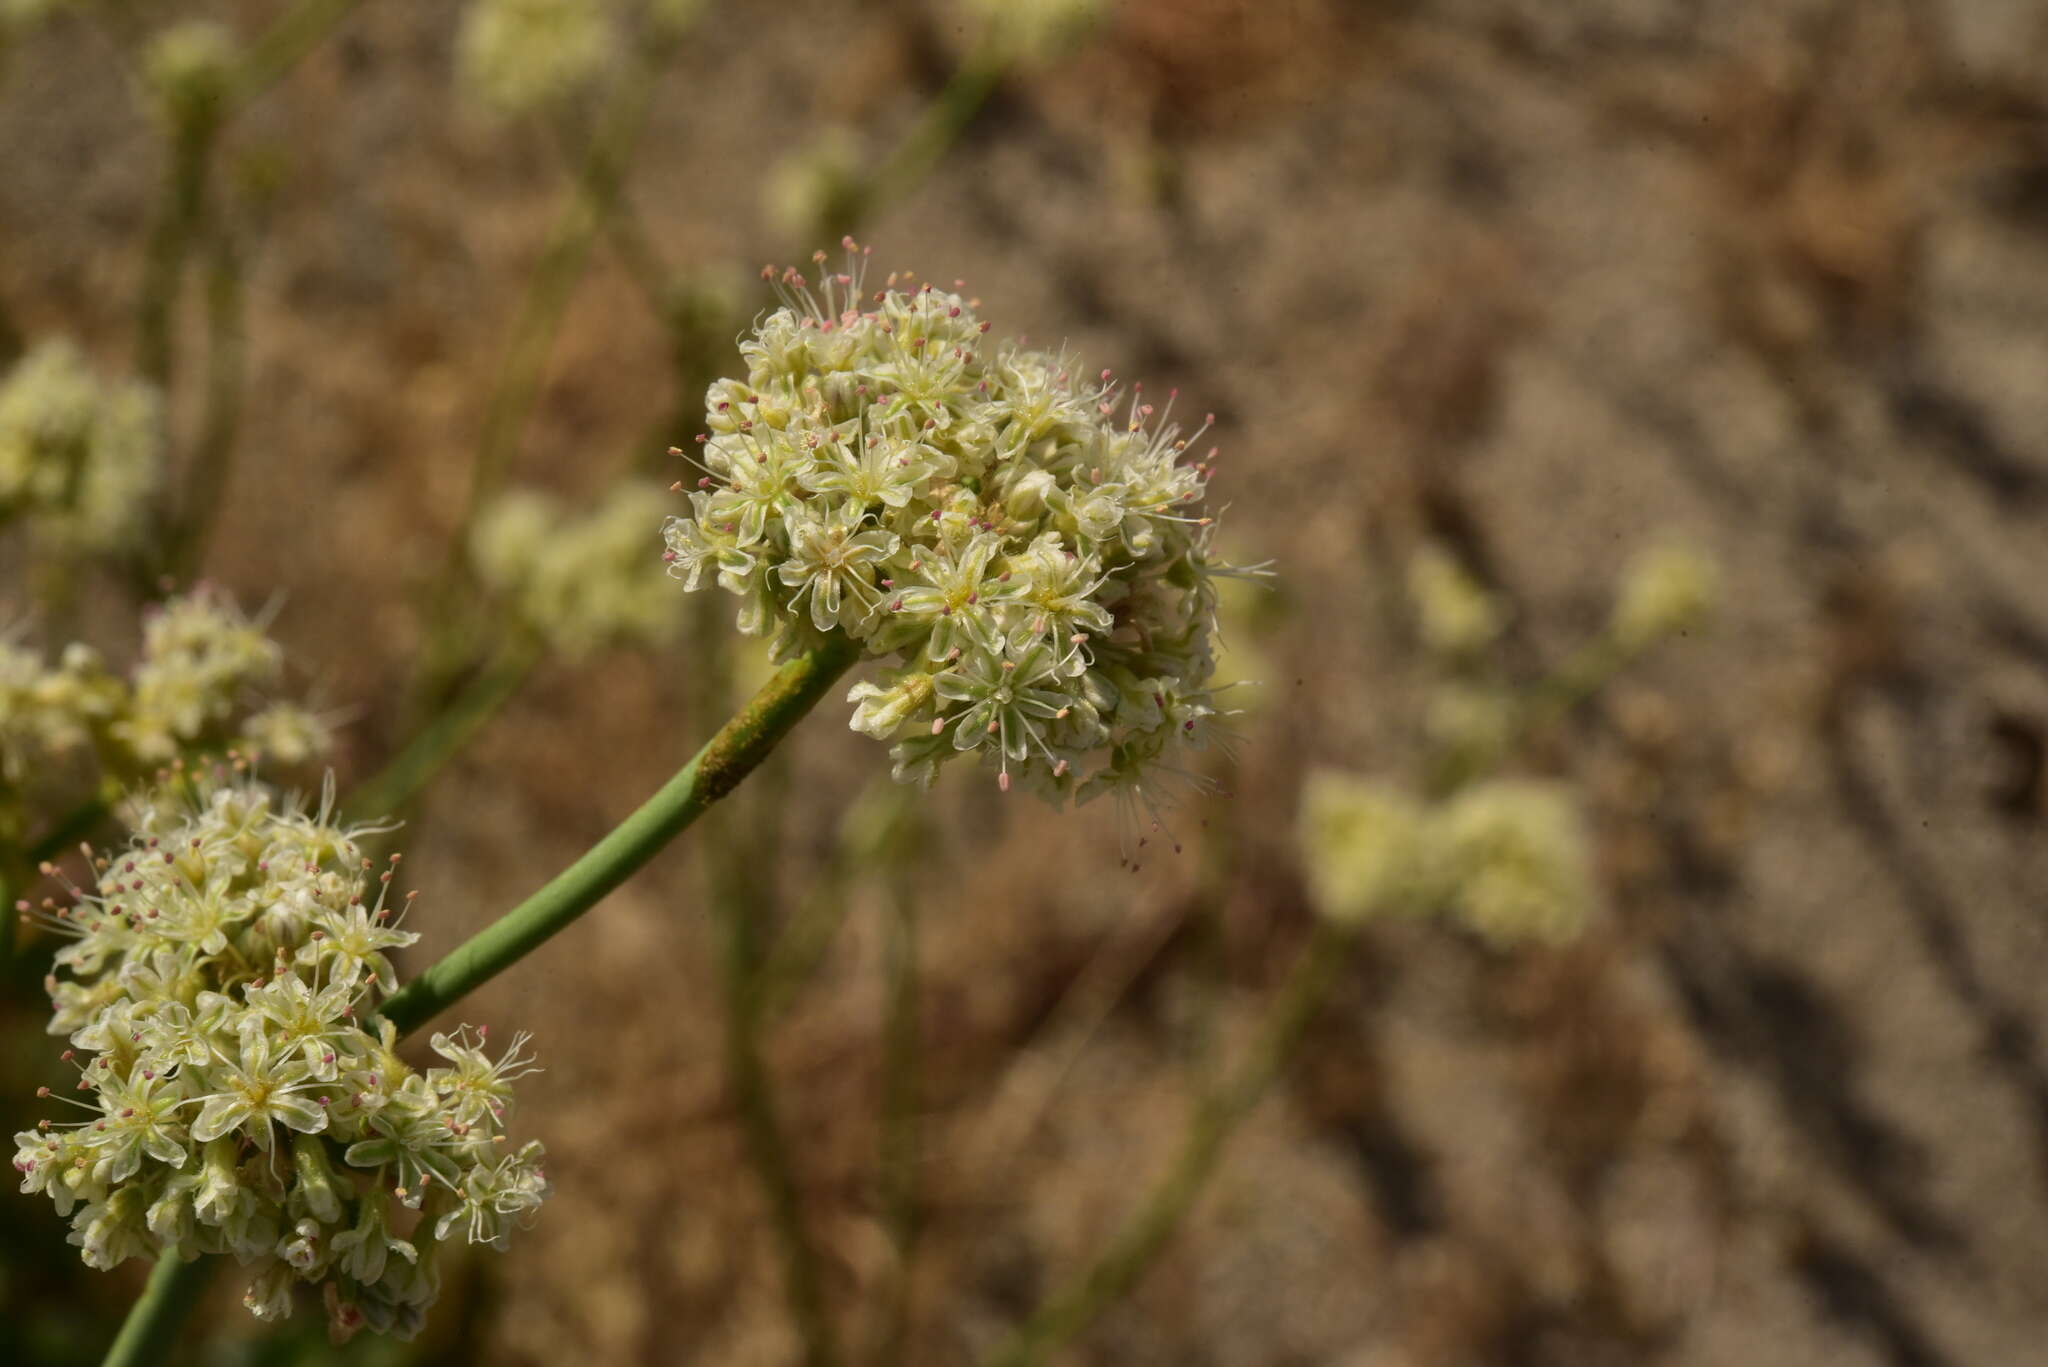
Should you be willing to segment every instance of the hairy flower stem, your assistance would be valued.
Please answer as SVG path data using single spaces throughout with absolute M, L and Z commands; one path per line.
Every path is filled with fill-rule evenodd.
M 1051 1298 L 984 1361 L 984 1367 L 1036 1367 L 1086 1329 L 1100 1314 L 1134 1288 L 1180 1226 L 1216 1168 L 1229 1137 L 1283 1071 L 1343 967 L 1357 928 L 1320 919 L 1311 939 L 1274 1000 L 1247 1061 L 1198 1105 L 1169 1170 L 1092 1265 Z
M 166 1360 L 181 1324 L 205 1289 L 215 1259 L 205 1257 L 183 1262 L 174 1250 L 167 1250 L 157 1261 L 140 1298 L 136 1301 L 103 1361 L 103 1367 L 151 1367 Z
M 749 774 L 858 658 L 858 645 L 836 633 L 827 643 L 786 663 L 669 782 L 555 879 L 440 960 L 384 1004 L 380 1013 L 408 1032 L 522 958 L 589 910 Z
M 636 49 L 638 58 L 602 113 L 582 152 L 573 193 L 552 226 L 512 330 L 497 383 L 486 412 L 464 509 L 430 606 L 429 630 L 414 699 L 429 706 L 461 667 L 466 645 L 462 620 L 470 534 L 480 514 L 500 488 L 539 394 L 547 361 L 572 296 L 583 275 L 595 243 L 618 209 L 628 169 L 643 133 L 655 91 L 680 41 L 673 37 L 651 37 Z

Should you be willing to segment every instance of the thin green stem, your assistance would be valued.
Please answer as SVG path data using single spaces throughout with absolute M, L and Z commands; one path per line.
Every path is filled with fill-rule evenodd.
M 217 117 L 205 116 L 184 121 L 173 131 L 162 202 L 147 246 L 137 319 L 137 370 L 161 390 L 168 390 L 173 374 L 174 356 L 173 327 L 175 304 L 185 262 L 203 214 L 208 165 L 220 126 Z
M 726 1071 L 742 1123 L 748 1160 L 767 1200 L 783 1266 L 785 1298 L 803 1346 L 806 1367 L 832 1367 L 839 1358 L 825 1302 L 818 1260 L 805 1226 L 802 1197 L 780 1118 L 771 1076 L 762 1048 L 760 923 L 746 890 L 747 870 L 731 862 L 713 872 L 719 886 L 713 897 L 720 931 L 722 974 L 726 1012 Z
M 921 1224 L 918 1191 L 920 1153 L 921 1061 L 918 910 L 913 861 L 898 856 L 892 863 L 888 935 L 885 951 L 887 1003 L 883 1034 L 881 1164 L 884 1223 L 893 1247 L 894 1262 L 882 1309 L 882 1325 L 871 1361 L 884 1365 L 902 1362 L 910 1334 L 914 1256 Z
M 189 579 L 202 565 L 231 472 L 240 428 L 246 360 L 243 279 L 233 245 L 222 235 L 213 243 L 206 280 L 207 362 L 203 416 L 185 477 L 184 489 L 167 557 L 172 576 L 179 580 Z
M 351 816 L 372 819 L 394 816 L 403 811 L 450 760 L 458 754 L 517 692 L 539 661 L 538 651 L 524 644 L 508 648 L 482 670 L 375 775 L 357 787 L 346 805 Z
M 512 329 L 496 386 L 488 404 L 464 508 L 430 605 L 430 626 L 416 694 L 427 702 L 446 685 L 464 651 L 459 615 L 464 602 L 469 532 L 500 487 L 539 395 L 547 361 L 576 287 L 583 275 L 594 244 L 621 200 L 627 170 L 643 133 L 656 89 L 678 42 L 665 36 L 651 38 L 638 49 L 639 57 L 605 109 L 582 154 L 575 190 L 552 226 Z
M 641 867 L 706 810 L 738 785 L 859 657 L 857 644 L 837 636 L 784 665 L 663 788 L 554 880 L 436 963 L 379 1009 L 378 1015 L 391 1020 L 403 1035 L 412 1031 L 566 927 Z M 146 1293 L 131 1309 L 109 1364 L 159 1362 L 203 1281 L 210 1257 L 170 1268 L 162 1259 Z
M 253 102 L 288 74 L 361 4 L 361 0 L 300 0 L 252 44 L 223 103 L 230 114 Z
M 856 223 L 910 194 L 936 167 L 976 117 L 1012 63 L 998 44 L 983 42 L 964 58 L 945 86 L 876 171 L 867 190 L 850 204 L 846 223 L 823 225 L 829 230 L 852 231 Z
M 154 1367 L 165 1360 L 185 1318 L 205 1289 L 214 1259 L 204 1257 L 187 1262 L 180 1259 L 175 1249 L 168 1249 L 159 1257 L 142 1294 L 131 1309 L 120 1332 L 103 1360 L 103 1367 Z
M 669 782 L 555 879 L 440 960 L 384 1004 L 379 1013 L 408 1032 L 514 963 L 573 922 L 636 871 L 751 772 L 857 659 L 858 646 L 837 634 L 826 643 L 786 663 Z
M 1217 1166 L 1229 1137 L 1285 1068 L 1345 962 L 1355 929 L 1322 920 L 1273 1002 L 1249 1057 L 1238 1072 L 1200 1102 L 1168 1171 L 1093 1264 L 1053 1296 L 984 1361 L 984 1367 L 1035 1367 L 1082 1332 L 1106 1309 L 1133 1289 L 1174 1235 Z

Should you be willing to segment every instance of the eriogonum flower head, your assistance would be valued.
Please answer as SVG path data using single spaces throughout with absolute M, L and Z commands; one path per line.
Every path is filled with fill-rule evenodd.
M 155 389 L 140 382 L 110 382 L 99 379 L 72 345 L 61 340 L 41 343 L 20 360 L 0 383 L 0 522 L 13 515 L 26 515 L 44 538 L 71 549 L 98 552 L 127 548 L 142 534 L 148 506 L 161 478 L 162 448 L 160 405 Z
M 864 296 L 857 248 L 848 269 L 809 279 L 794 271 L 769 273 L 786 300 L 740 344 L 748 373 L 712 385 L 688 513 L 666 523 L 669 570 L 692 590 L 710 580 L 741 599 L 740 629 L 770 635 L 782 656 L 841 632 L 887 665 L 876 679 L 853 686 L 854 728 L 893 743 L 898 776 L 925 782 L 952 755 L 978 753 L 1008 786 L 1016 776 L 1055 801 L 1111 793 L 1151 804 L 1165 779 L 1185 776 L 1179 753 L 1207 741 L 1219 712 L 1212 684 L 1217 576 L 1233 572 L 1216 557 L 1203 501 L 1210 463 L 1186 458 L 1210 423 L 1185 436 L 1164 406 L 1065 355 L 990 340 L 974 299 L 893 275 L 879 292 Z
M 45 1122 L 14 1137 L 22 1191 L 50 1195 L 90 1265 L 109 1268 L 130 1257 L 227 1252 L 252 1269 L 245 1305 L 263 1319 L 289 1314 L 299 1284 L 322 1285 L 333 1327 L 343 1337 L 361 1327 L 410 1335 L 434 1296 L 433 1243 L 460 1228 L 471 1240 L 501 1245 L 510 1225 L 529 1217 L 547 1190 L 537 1143 L 509 1152 L 502 1146 L 514 1079 L 531 1068 L 522 1037 L 494 1059 L 481 1029 L 433 1038 L 448 1066 L 417 1071 L 396 1057 L 396 1032 L 371 1016 L 397 982 L 386 953 L 414 942 L 386 891 L 395 871 L 375 873 L 356 843 L 365 830 L 334 825 L 330 797 L 309 813 L 251 779 L 178 779 L 183 796 L 137 805 L 147 822 L 123 852 L 96 860 L 96 888 L 67 907 L 46 902 L 36 919 L 69 938 L 47 983 L 54 1005 L 51 1033 L 68 1035 L 79 1119 Z M 421 1212 L 421 1226 L 403 1239 L 392 1226 L 393 1203 Z

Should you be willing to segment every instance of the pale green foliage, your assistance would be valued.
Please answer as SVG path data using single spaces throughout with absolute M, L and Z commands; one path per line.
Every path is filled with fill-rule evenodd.
M 410 1337 L 438 1290 L 434 1245 L 459 1227 L 471 1241 L 501 1245 L 510 1225 L 530 1214 L 546 1192 L 537 1143 L 507 1154 L 500 1146 L 514 1078 L 528 1069 L 519 1040 L 494 1062 L 466 1029 L 431 1040 L 444 1065 L 417 1071 L 396 1056 L 393 1030 L 368 1028 L 372 1009 L 398 985 L 388 953 L 418 939 L 397 926 L 383 895 L 391 873 L 373 877 L 350 829 L 296 809 L 253 780 L 207 780 L 181 801 L 167 796 L 144 806 L 144 824 L 125 851 L 97 862 L 97 890 L 67 907 L 46 905 L 39 919 L 71 940 L 56 955 L 51 1029 L 85 1055 L 77 1085 L 84 1117 L 18 1133 L 14 1161 L 24 1192 L 49 1194 L 88 1264 L 107 1269 L 129 1258 L 228 1252 L 253 1269 L 245 1304 L 262 1319 L 289 1314 L 296 1283 L 323 1284 L 332 1325 L 342 1337 L 362 1326 Z M 421 1213 L 407 1238 L 392 1229 L 392 1202 Z
M 676 622 L 670 586 L 652 555 L 656 526 L 672 502 L 657 484 L 630 480 L 613 485 L 596 507 L 580 517 L 571 515 L 555 497 L 530 489 L 504 493 L 479 516 L 471 541 L 472 557 L 483 582 L 513 606 L 523 623 L 552 647 L 577 657 L 612 644 L 659 643 L 672 634 Z
M 457 50 L 460 82 L 472 100 L 496 114 L 513 116 L 541 112 L 586 88 L 604 67 L 614 47 L 613 21 L 603 0 L 473 0 L 463 15 Z
M 143 533 L 148 507 L 163 475 L 160 404 L 154 388 L 139 382 L 100 381 L 71 343 L 57 339 L 35 346 L 0 382 L 0 521 L 23 515 L 48 543 L 69 549 L 96 552 L 132 548 Z
M 767 316 L 741 345 L 748 375 L 712 385 L 691 511 L 666 523 L 669 569 L 692 590 L 711 580 L 741 599 L 740 630 L 769 634 L 784 657 L 837 630 L 893 665 L 852 690 L 853 728 L 892 742 L 898 777 L 927 783 L 942 761 L 972 751 L 998 770 L 1004 787 L 1017 772 L 1052 800 L 1110 792 L 1151 805 L 1183 748 L 1203 745 L 1218 711 L 1211 685 L 1218 563 L 1201 507 L 1209 466 L 1181 461 L 1190 440 L 1138 392 L 1083 373 L 1071 357 L 986 341 L 972 302 L 955 293 L 898 281 L 866 300 L 853 274 L 827 274 L 817 292 L 792 271 L 780 277 L 789 304 Z

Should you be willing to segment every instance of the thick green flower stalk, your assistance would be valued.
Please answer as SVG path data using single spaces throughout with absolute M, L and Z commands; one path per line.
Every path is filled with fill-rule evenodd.
M 73 550 L 95 552 L 131 549 L 143 532 L 150 503 L 161 481 L 163 457 L 159 399 L 155 388 L 139 382 L 110 382 L 99 379 L 73 345 L 61 340 L 41 343 L 16 364 L 0 383 L 0 523 L 24 515 L 48 543 Z
M 876 680 L 854 686 L 852 728 L 892 742 L 897 777 L 924 784 L 955 755 L 978 754 L 1007 789 L 1016 777 L 1055 802 L 1109 793 L 1152 812 L 1173 782 L 1191 782 L 1178 757 L 1209 739 L 1219 712 L 1212 682 L 1218 562 L 1202 505 L 1209 464 L 1183 459 L 1210 424 L 1189 435 L 1106 370 L 1087 377 L 1072 357 L 989 341 L 972 299 L 897 277 L 864 299 L 856 268 L 811 283 L 792 270 L 773 276 L 787 300 L 741 344 L 748 375 L 712 385 L 691 512 L 666 524 L 669 569 L 694 590 L 709 578 L 741 599 L 740 630 L 771 635 L 779 658 L 809 648 L 835 628 L 892 665 Z
M 70 937 L 47 984 L 53 1003 L 52 1034 L 69 1035 L 82 1117 L 17 1134 L 14 1161 L 26 1192 L 50 1195 L 88 1265 L 108 1269 L 130 1258 L 231 1253 L 251 1272 L 244 1304 L 263 1320 L 289 1315 L 298 1283 L 321 1286 L 333 1331 L 342 1338 L 364 1327 L 409 1338 L 438 1291 L 434 1246 L 454 1234 L 497 1246 L 546 1194 L 539 1144 L 504 1147 L 512 1081 L 530 1068 L 520 1036 L 496 1059 L 485 1053 L 483 1030 L 436 1034 L 430 1043 L 445 1065 L 416 1070 L 397 1057 L 395 1027 L 363 1025 L 398 983 L 387 954 L 416 940 L 385 896 L 394 870 L 376 874 L 355 843 L 365 831 L 333 825 L 330 800 L 309 815 L 251 779 L 197 780 L 183 806 L 145 808 L 145 824 L 122 854 L 96 861 L 97 890 L 35 913 L 44 924 Z

